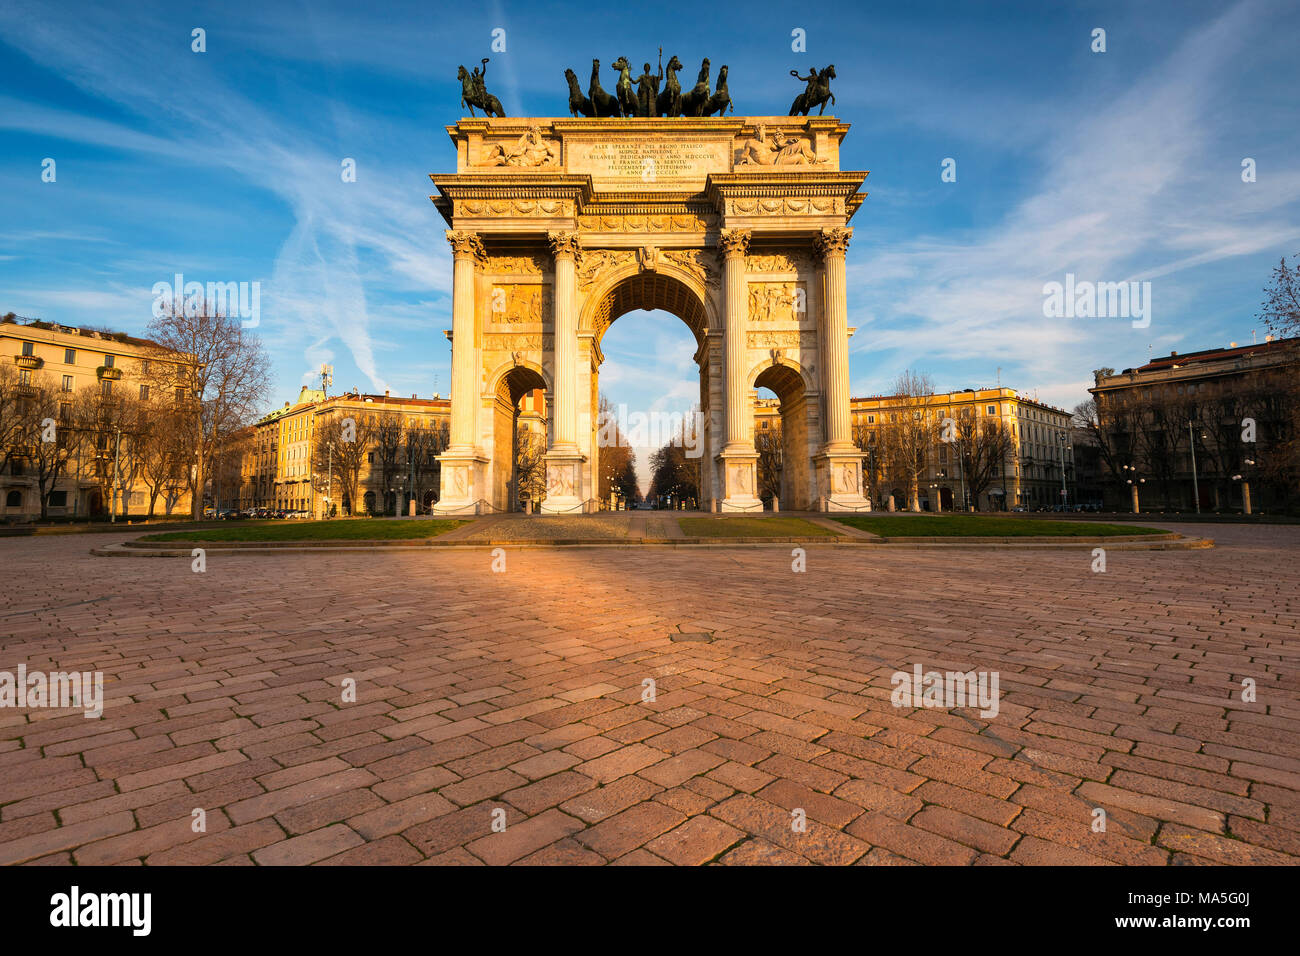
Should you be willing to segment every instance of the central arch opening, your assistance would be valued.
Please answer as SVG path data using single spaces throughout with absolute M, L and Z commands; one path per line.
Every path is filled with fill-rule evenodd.
M 640 497 L 648 507 L 695 509 L 712 498 L 712 466 L 709 453 L 709 402 L 708 311 L 702 298 L 683 281 L 661 272 L 645 271 L 621 279 L 597 301 L 591 315 L 592 338 L 591 365 L 593 424 L 592 442 L 593 482 L 604 507 L 634 507 Z M 635 489 L 629 486 L 629 464 L 635 472 Z

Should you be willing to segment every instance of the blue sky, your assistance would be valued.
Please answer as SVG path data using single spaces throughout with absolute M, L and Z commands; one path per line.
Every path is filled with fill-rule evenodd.
M 335 364 L 337 387 L 428 394 L 449 389 L 450 256 L 426 177 L 455 163 L 443 126 L 459 118 L 456 66 L 492 55 L 488 84 L 512 116 L 566 114 L 564 70 L 626 54 L 638 67 L 662 46 L 694 70 L 703 56 L 728 65 L 737 113 L 783 114 L 800 87 L 787 71 L 835 62 L 836 115 L 851 123 L 841 166 L 871 171 L 848 260 L 853 394 L 880 392 L 903 367 L 927 371 L 943 389 L 1005 383 L 1067 408 L 1085 398 L 1093 367 L 1139 365 L 1148 354 L 1249 342 L 1265 281 L 1278 256 L 1300 252 L 1300 138 L 1295 101 L 1300 8 L 1293 2 L 871 4 L 862 2 L 657 4 L 259 2 L 83 4 L 6 0 L 0 20 L 0 311 L 140 333 L 149 322 L 152 285 L 181 271 L 190 279 L 262 283 L 261 333 L 277 367 L 275 405 L 293 396 L 323 360 Z M 618 322 L 606 338 L 602 390 L 635 409 L 680 407 L 697 396 L 689 333 L 673 317 L 636 311 Z M 1084 280 L 1152 282 L 1151 327 L 1135 330 L 1127 319 L 1047 319 L 1041 287 L 1069 272 Z M 207 53 L 190 51 L 194 27 L 206 29 Z M 357 182 L 341 182 L 340 161 L 355 158 Z M 790 51 L 794 28 L 807 31 L 807 53 Z M 497 26 L 506 29 L 506 53 L 488 49 Z M 1257 163 L 1257 182 L 1241 182 L 1244 157 Z M 1106 53 L 1089 49 L 1096 27 L 1106 29 Z M 957 182 L 941 182 L 941 162 L 957 162 Z M 57 181 L 41 182 L 41 163 L 56 159 Z

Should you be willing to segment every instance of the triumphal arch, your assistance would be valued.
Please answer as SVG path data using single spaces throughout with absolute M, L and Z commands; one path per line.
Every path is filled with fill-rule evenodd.
M 634 309 L 662 309 L 679 317 L 694 334 L 700 383 L 701 507 L 726 512 L 760 511 L 753 427 L 753 390 L 766 387 L 779 396 L 782 427 L 782 508 L 865 511 L 860 454 L 851 437 L 845 259 L 866 173 L 840 170 L 840 146 L 849 126 L 830 116 L 718 118 L 478 118 L 446 127 L 458 154 L 455 174 L 431 176 L 454 256 L 450 445 L 442 457 L 440 514 L 481 513 L 508 508 L 514 460 L 512 444 L 521 396 L 544 389 L 548 432 L 544 513 L 565 514 L 595 510 L 601 454 L 597 413 L 602 336 L 616 319 Z

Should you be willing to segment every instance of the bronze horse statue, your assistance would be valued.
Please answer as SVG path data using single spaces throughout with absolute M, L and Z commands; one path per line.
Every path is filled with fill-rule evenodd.
M 675 117 L 681 114 L 682 97 L 680 83 L 677 78 L 677 72 L 683 69 L 683 65 L 674 54 L 665 68 L 665 86 L 656 99 L 654 115 L 658 116 Z
M 489 117 L 495 116 L 502 117 L 506 115 L 499 100 L 494 96 L 486 92 L 484 80 L 488 58 L 483 58 L 482 63 L 482 71 L 475 69 L 472 74 L 462 65 L 458 68 L 457 78 L 462 84 L 461 106 L 468 108 L 470 116 L 474 117 L 474 106 L 479 107 Z
M 616 85 L 616 93 L 621 115 L 625 117 L 636 117 L 638 113 L 638 99 L 630 77 L 631 67 L 626 57 L 620 57 L 611 64 L 611 68 L 618 70 L 620 75 Z
M 729 109 L 734 112 L 727 85 L 728 65 L 723 65 L 719 71 L 715 93 L 705 105 L 701 114 L 703 116 L 710 116 L 715 113 L 721 118 Z
M 565 75 L 569 90 L 569 107 L 571 115 L 576 118 L 580 115 L 586 117 L 591 117 L 595 115 L 591 100 L 580 91 L 576 75 L 572 69 L 565 69 Z
M 830 90 L 829 81 L 836 76 L 833 63 L 819 73 L 815 68 L 811 69 L 808 77 L 802 77 L 794 70 L 789 71 L 792 76 L 808 83 L 807 89 L 794 100 L 789 115 L 808 115 L 813 106 L 820 106 L 818 115 L 823 115 L 827 100 L 834 107 L 835 99 Z
M 695 87 L 688 93 L 681 96 L 681 115 L 697 117 L 703 115 L 703 111 L 710 99 L 709 83 L 710 61 L 706 56 L 703 61 L 700 69 Z
M 617 99 L 604 91 L 600 84 L 599 75 L 600 61 L 593 58 L 592 74 L 588 92 L 595 117 L 608 117 L 620 115 L 621 111 L 620 105 Z

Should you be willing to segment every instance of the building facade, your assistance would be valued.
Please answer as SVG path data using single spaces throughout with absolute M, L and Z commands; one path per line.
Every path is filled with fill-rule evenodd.
M 241 510 L 266 509 L 307 512 L 311 516 L 408 513 L 413 499 L 418 512 L 427 512 L 437 498 L 436 454 L 443 449 L 450 415 L 450 400 L 437 396 L 427 399 L 356 393 L 327 397 L 322 390 L 304 387 L 295 401 L 265 415 L 241 436 L 230 451 L 233 462 L 222 473 L 238 476 L 224 493 L 214 481 L 213 500 Z M 359 478 L 356 503 L 347 496 L 341 476 L 344 465 L 318 453 L 318 432 L 330 422 L 351 420 L 360 443 Z
M 906 415 L 926 425 L 931 438 L 924 444 L 924 463 L 917 480 L 920 509 L 928 511 L 962 510 L 963 504 L 985 511 L 1006 510 L 1017 506 L 1029 509 L 1076 503 L 1075 456 L 1068 412 L 1022 395 L 1008 387 L 963 390 L 917 397 L 887 396 L 852 398 L 850 402 L 854 440 L 863 453 L 864 485 L 875 508 L 884 509 L 891 494 L 898 509 L 908 508 L 911 478 L 892 472 L 882 450 L 886 443 L 884 432 Z M 973 496 L 961 466 L 955 442 L 944 442 L 944 419 L 956 421 L 969 418 L 981 429 L 985 422 L 999 421 L 1009 437 L 1007 452 L 995 468 L 987 487 Z M 755 434 L 780 427 L 773 400 L 755 397 Z
M 143 459 L 145 452 L 141 429 L 149 424 L 149 411 L 175 396 L 159 395 L 147 374 L 149 361 L 158 361 L 158 347 L 152 342 L 121 333 L 65 326 L 37 320 L 20 321 L 13 315 L 0 320 L 0 361 L 7 365 L 2 397 L 8 422 L 21 421 L 24 414 L 48 415 L 57 422 L 54 432 L 53 453 L 66 455 L 57 468 L 58 474 L 45 491 L 48 518 L 97 518 L 109 514 L 143 516 L 152 509 L 157 515 L 189 514 L 190 496 L 183 469 L 164 478 L 154 474 Z M 50 468 L 42 459 L 52 453 L 51 447 L 37 447 L 30 428 L 25 439 L 19 441 L 9 432 L 0 462 L 0 515 L 9 520 L 26 520 L 42 515 L 39 473 Z M 134 425 L 122 429 L 123 421 L 108 416 L 97 430 L 86 418 L 85 409 L 97 398 L 104 407 L 121 398 L 118 407 L 133 402 Z
M 1095 433 L 1098 443 L 1108 506 L 1129 510 L 1134 482 L 1139 485 L 1139 507 L 1182 510 L 1225 511 L 1244 510 L 1247 489 L 1254 487 L 1254 509 L 1284 506 L 1296 497 L 1296 438 L 1300 375 L 1300 338 L 1276 339 L 1269 335 L 1264 342 L 1181 354 L 1175 351 L 1119 373 L 1107 368 L 1094 371 Z

